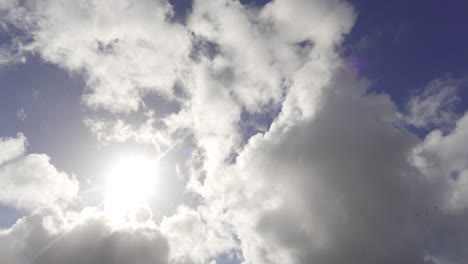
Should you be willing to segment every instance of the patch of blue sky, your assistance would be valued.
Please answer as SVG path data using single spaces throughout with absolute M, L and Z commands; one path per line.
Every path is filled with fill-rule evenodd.
M 27 214 L 23 212 L 12 207 L 7 206 L 0 204 L 0 230 L 8 228 L 15 224 L 18 219 L 26 215 Z
M 58 146 L 66 146 L 78 141 L 89 133 L 82 123 L 82 111 L 80 100 L 84 85 L 83 81 L 77 76 L 73 76 L 55 66 L 42 62 L 38 57 L 29 57 L 26 63 L 18 64 L 11 68 L 3 69 L 0 73 L 0 88 L 1 92 L 0 103 L 1 107 L 0 116 L 0 137 L 13 136 L 22 131 L 28 139 L 28 152 L 43 153 L 49 153 L 58 157 L 63 154 Z M 23 108 L 25 117 L 19 118 L 17 112 Z
M 349 58 L 349 62 L 361 76 L 368 78 L 372 81 L 371 91 L 378 92 L 384 92 L 390 95 L 402 112 L 405 110 L 405 106 L 412 91 L 423 89 L 430 81 L 447 76 L 455 79 L 466 78 L 468 71 L 468 66 L 466 62 L 468 58 L 468 36 L 462 25 L 468 24 L 468 17 L 466 13 L 468 9 L 468 1 L 455 1 L 449 2 L 431 0 L 423 2 L 398 0 L 392 1 L 379 1 L 351 0 L 350 2 L 358 12 L 357 20 L 352 31 L 345 40 L 343 54 Z M 462 99 L 456 110 L 460 115 L 468 109 L 468 87 L 460 87 L 459 95 Z M 424 136 L 430 130 L 410 127 L 410 130 L 420 136 Z
M 242 262 L 242 258 L 241 253 L 234 250 L 229 251 L 231 252 L 221 254 L 221 255 L 216 258 L 215 260 L 217 264 L 238 264 Z
M 345 46 L 348 55 L 358 56 L 367 65 L 362 75 L 376 81 L 373 86 L 373 90 L 387 92 L 399 103 L 405 102 L 409 91 L 423 87 L 430 81 L 449 73 L 455 76 L 465 76 L 468 72 L 468 65 L 466 61 L 468 57 L 468 35 L 464 32 L 464 28 L 460 26 L 468 23 L 467 11 L 468 5 L 467 1 L 454 1 L 450 3 L 439 1 L 426 1 L 422 4 L 414 1 L 375 1 L 351 0 L 351 2 L 359 12 L 356 23 L 351 33 L 346 39 Z

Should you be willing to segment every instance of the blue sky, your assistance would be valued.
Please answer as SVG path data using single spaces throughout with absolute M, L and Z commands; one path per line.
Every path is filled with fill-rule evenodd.
M 368 42 L 366 47 L 356 52 L 359 56 L 363 56 L 367 61 L 367 76 L 372 79 L 379 80 L 374 87 L 378 91 L 384 91 L 388 93 L 399 102 L 403 102 L 408 95 L 409 90 L 421 88 L 429 81 L 440 77 L 445 74 L 449 74 L 455 77 L 462 77 L 466 75 L 467 67 L 466 63 L 468 38 L 465 33 L 462 25 L 467 22 L 466 13 L 468 6 L 465 1 L 454 1 L 448 4 L 440 1 L 425 1 L 424 6 L 417 2 L 399 1 L 386 2 L 366 1 L 353 1 L 359 13 L 358 19 L 348 39 L 349 45 L 353 46 L 360 42 Z
M 321 1 L 190 1 L 121 1 L 115 4 L 92 1 L 75 1 L 66 6 L 56 1 L 0 1 L 0 97 L 0 192 L 0 247 L 1 257 L 13 263 L 116 263 L 115 258 L 152 263 L 344 263 L 406 263 L 439 264 L 466 263 L 468 256 L 462 249 L 467 246 L 468 226 L 462 221 L 468 214 L 468 152 L 463 145 L 467 138 L 468 110 L 468 35 L 466 31 L 468 3 L 461 1 Z M 148 185 L 139 174 L 157 179 L 153 192 L 143 197 L 141 186 Z M 90 245 L 98 249 L 85 260 L 78 253 Z M 86 234 L 99 233 L 98 238 L 88 246 Z M 109 199 L 111 191 L 119 193 L 119 199 Z M 7 241 L 17 241 L 22 249 L 9 245 Z M 130 241 L 136 241 L 126 250 L 120 249 Z M 137 166 L 151 162 L 147 171 Z M 393 216 L 380 208 L 395 210 Z M 391 244 L 407 241 L 393 248 Z M 121 167 L 125 174 L 114 170 Z

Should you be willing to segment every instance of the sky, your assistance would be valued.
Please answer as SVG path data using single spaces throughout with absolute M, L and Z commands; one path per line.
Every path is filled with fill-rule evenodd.
M 128 264 L 324 264 L 347 263 L 459 264 L 468 262 L 468 147 L 468 54 L 467 1 L 273 0 L 69 0 L 0 0 L 0 264 Z

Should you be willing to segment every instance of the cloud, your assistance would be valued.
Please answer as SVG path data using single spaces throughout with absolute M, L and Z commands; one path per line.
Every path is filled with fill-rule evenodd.
M 0 153 L 0 165 L 6 162 L 7 161 L 14 159 L 24 154 L 26 150 L 27 140 L 25 136 L 21 133 L 17 133 L 16 138 L 0 138 L 0 145 L 2 150 Z
M 233 238 L 228 225 L 223 225 L 216 221 L 212 218 L 207 216 L 202 212 L 182 206 L 181 205 L 173 216 L 164 218 L 161 223 L 161 229 L 163 233 L 167 235 L 169 241 L 171 246 L 171 263 L 207 263 L 216 256 L 228 251 L 232 248 L 236 247 L 237 243 Z
M 462 84 L 462 80 L 456 80 L 448 78 L 441 78 L 432 81 L 419 93 L 410 98 L 407 104 L 407 108 L 408 114 L 406 118 L 407 123 L 416 127 L 421 128 L 440 127 L 451 128 L 455 122 L 458 116 L 456 113 L 455 108 L 460 99 L 457 94 L 459 86 Z
M 7 67 L 19 63 L 25 63 L 26 61 L 24 46 L 26 39 L 26 35 L 23 30 L 27 28 L 29 23 L 28 19 L 24 19 L 27 15 L 26 9 L 19 4 L 18 1 L 8 1 L 2 0 L 0 3 L 0 11 L 2 15 L 0 19 L 0 32 L 5 34 L 2 38 L 2 42 L 0 45 L 0 67 Z
M 468 201 L 466 152 L 463 143 L 467 137 L 468 116 L 458 119 L 454 111 L 458 81 L 445 78 L 436 79 L 408 101 L 405 123 L 431 131 L 424 140 L 394 124 L 402 117 L 388 95 L 368 92 L 369 82 L 350 72 L 337 50 L 355 22 L 356 12 L 347 2 L 335 0 L 276 0 L 262 7 L 244 6 L 239 1 L 217 0 L 195 1 L 184 25 L 171 22 L 172 8 L 166 1 L 48 1 L 27 1 L 24 6 L 14 6 L 26 17 L 25 24 L 12 15 L 6 18 L 9 24 L 29 32 L 30 41 L 23 44 L 26 49 L 69 71 L 82 74 L 88 85 L 82 101 L 93 112 L 83 121 L 93 134 L 105 143 L 129 141 L 153 144 L 158 152 L 188 136 L 196 146 L 182 169 L 189 174 L 186 190 L 196 197 L 179 207 L 174 215 L 165 217 L 160 224 L 115 228 L 102 216 L 81 215 L 70 221 L 70 210 L 61 215 L 50 211 L 42 215 L 35 212 L 0 234 L 14 246 L 3 244 L 21 264 L 50 241 L 60 239 L 34 261 L 42 263 L 207 263 L 228 252 L 238 252 L 246 263 L 463 263 L 468 257 L 463 251 L 467 229 L 463 222 Z M 78 189 L 76 180 L 52 166 L 46 154 L 25 154 L 26 138 L 20 134 L 15 138 L 1 139 L 0 167 L 1 201 L 19 208 L 31 209 L 72 199 Z M 178 105 L 170 111 L 153 110 L 143 102 L 152 93 Z M 130 120 L 133 113 L 143 113 L 143 121 L 138 124 Z M 453 125 L 452 132 L 444 129 Z
M 168 262 L 169 247 L 166 240 L 153 223 L 141 223 L 134 225 L 112 226 L 106 217 L 89 208 L 79 213 L 70 213 L 64 214 L 58 210 L 50 209 L 45 209 L 30 216 L 21 219 L 9 229 L 0 231 L 0 248 L 7 263 L 55 264 L 64 263 L 87 263 L 92 264 L 119 263 L 164 264 Z
M 21 121 L 25 121 L 25 120 L 27 117 L 25 110 L 22 108 L 21 108 L 17 110 L 16 114 L 17 118 Z
M 6 10 L 21 10 L 25 21 L 32 22 L 27 25 L 15 16 L 4 18 L 9 23 L 27 31 L 30 39 L 25 45 L 24 50 L 38 52 L 45 61 L 59 65 L 66 70 L 85 74 L 87 82 L 87 90 L 83 100 L 88 106 L 116 112 L 127 112 L 137 110 L 141 103 L 141 97 L 148 93 L 154 92 L 170 97 L 174 83 L 179 75 L 183 75 L 184 67 L 190 48 L 190 37 L 187 31 L 179 24 L 166 22 L 172 11 L 171 6 L 165 1 L 121 1 L 117 3 L 110 1 L 73 1 L 67 4 L 52 1 L 26 1 Z
M 125 120 L 121 119 L 114 120 L 100 119 L 86 118 L 84 121 L 85 124 L 98 139 L 103 142 L 124 142 L 132 139 L 141 143 L 154 143 L 155 147 L 162 145 L 168 141 L 154 126 L 156 122 L 153 111 L 145 114 L 146 119 L 142 124 L 136 125 L 128 124 Z
M 468 191 L 467 186 L 468 166 L 467 159 L 468 153 L 463 146 L 467 137 L 468 115 L 466 112 L 456 123 L 453 130 L 448 133 L 441 129 L 437 129 L 431 132 L 413 151 L 413 162 L 418 169 L 424 174 L 427 179 L 437 185 L 439 190 L 443 190 L 440 205 L 435 209 L 429 210 L 432 220 L 432 224 L 426 227 L 434 236 L 428 239 L 429 258 L 436 263 L 463 263 L 468 259 L 468 255 L 464 249 L 467 245 L 466 237 L 468 234 L 467 226 L 464 221 L 468 213 Z
M 25 154 L 27 140 L 23 134 L 19 133 L 16 138 L 0 138 L 0 202 L 21 209 L 26 209 L 31 210 L 43 206 L 52 205 L 56 203 L 68 203 L 74 198 L 78 191 L 78 182 L 74 176 L 70 176 L 63 172 L 58 171 L 50 162 L 50 158 L 44 154 Z
M 392 119 L 396 118 L 396 108 L 387 95 L 373 94 L 359 97 L 360 85 L 351 88 L 350 83 L 357 83 L 348 75 L 338 72 L 329 89 L 321 99 L 321 107 L 313 117 L 304 119 L 285 131 L 275 126 L 263 137 L 259 135 L 253 138 L 239 156 L 235 165 L 224 176 L 224 181 L 218 181 L 213 195 L 226 202 L 227 218 L 236 228 L 247 263 L 396 263 L 423 263 L 421 248 L 423 242 L 420 227 L 422 220 L 415 218 L 418 211 L 432 204 L 438 195 L 434 187 L 425 181 L 407 159 L 418 139 L 407 132 L 396 130 L 392 125 Z
M 430 256 L 441 259 L 441 263 L 461 263 L 467 257 L 461 248 L 466 247 L 466 241 L 462 238 L 466 233 L 465 226 L 461 221 L 466 215 L 466 152 L 461 141 L 466 139 L 466 116 L 459 120 L 455 129 L 445 137 L 440 130 L 434 131 L 421 143 L 415 135 L 393 126 L 399 115 L 397 108 L 387 94 L 361 94 L 369 84 L 357 80 L 344 70 L 336 72 L 329 86 L 320 98 L 321 106 L 314 115 L 284 129 L 274 123 L 266 134 L 254 136 L 240 153 L 235 164 L 229 165 L 216 180 L 205 179 L 205 186 L 210 190 L 203 193 L 208 201 L 223 201 L 221 205 L 209 207 L 219 220 L 232 224 L 241 242 L 240 246 L 247 263 L 426 263 Z M 450 176 L 455 171 L 459 178 L 456 182 Z
M 206 175 L 206 181 L 219 181 L 219 171 L 223 171 L 224 163 L 237 153 L 245 143 L 238 125 L 242 122 L 247 123 L 251 120 L 242 120 L 241 114 L 247 112 L 253 115 L 268 112 L 274 113 L 271 119 L 280 118 L 276 125 L 286 127 L 304 116 L 312 116 L 318 105 L 319 94 L 328 83 L 332 72 L 337 65 L 334 47 L 350 29 L 354 19 L 354 12 L 350 6 L 340 1 L 316 1 L 312 4 L 306 1 L 299 1 L 292 3 L 285 1 L 276 1 L 266 5 L 263 9 L 248 8 L 235 1 L 195 1 L 192 14 L 188 19 L 188 26 L 194 33 L 215 44 L 214 53 L 197 63 L 193 70 L 193 80 L 188 85 L 192 101 L 187 111 L 191 121 L 193 132 L 202 151 L 203 166 L 200 173 Z M 316 30 L 305 30 L 307 24 L 314 24 Z M 197 181 L 191 181 L 190 188 L 197 188 Z M 280 114 L 272 109 L 282 109 Z M 224 113 L 221 118 L 218 113 Z
M 444 135 L 443 131 L 439 129 L 431 132 L 425 139 L 425 140 L 414 149 L 414 162 L 419 169 L 432 179 L 437 179 L 441 177 L 448 180 L 447 187 L 451 191 L 447 193 L 446 202 L 448 207 L 457 211 L 467 208 L 468 204 L 468 192 L 466 180 L 468 173 L 468 163 L 466 159 L 468 152 L 464 146 L 464 142 L 468 136 L 467 130 L 468 128 L 468 115 L 466 112 L 456 123 L 455 127 L 451 133 Z
M 19 63 L 25 63 L 26 61 L 25 57 L 20 54 L 16 51 L 17 47 L 15 47 L 18 43 L 14 43 L 9 46 L 1 46 L 0 49 L 0 67 L 5 67 Z

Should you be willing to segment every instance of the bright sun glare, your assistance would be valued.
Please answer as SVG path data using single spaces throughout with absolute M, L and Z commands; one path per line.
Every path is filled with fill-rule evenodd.
M 113 217 L 121 218 L 126 216 L 132 211 L 145 204 L 150 197 L 154 194 L 157 174 L 156 171 L 155 161 L 144 157 L 135 156 L 119 159 L 111 169 L 107 178 L 106 190 L 104 204 L 105 211 Z

